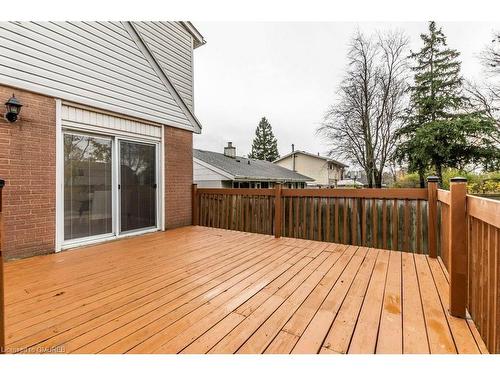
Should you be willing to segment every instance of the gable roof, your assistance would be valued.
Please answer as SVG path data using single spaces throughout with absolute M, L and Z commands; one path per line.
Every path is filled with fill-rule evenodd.
M 276 162 L 283 160 L 295 154 L 301 154 L 319 159 L 330 162 L 334 163 L 342 167 L 348 167 L 348 165 L 331 158 L 325 156 L 321 156 L 316 154 L 311 153 L 297 150 L 297 151 L 292 152 L 283 156 L 275 161 Z
M 128 21 L 124 21 L 123 24 L 125 28 L 153 69 L 157 75 L 167 88 L 179 107 L 180 107 L 183 113 L 187 118 L 193 127 L 194 131 L 199 134 L 202 128 L 201 124 L 172 83 L 169 77 L 150 49 L 150 48 L 143 38 L 141 34 L 137 29 L 133 22 Z
M 234 180 L 256 180 L 290 182 L 300 182 L 313 181 L 313 179 L 275 164 L 271 162 L 241 157 L 232 158 L 216 152 L 194 149 L 193 154 L 194 158 L 212 166 L 218 170 L 222 171 L 233 177 Z
M 190 33 L 193 38 L 194 42 L 194 48 L 197 48 L 205 44 L 206 42 L 203 36 L 190 21 L 180 21 L 181 25 Z
M 133 40 L 124 22 L 99 21 L 57 22 L 16 22 L 1 22 L 0 33 L 0 54 L 2 58 L 2 66 L 0 70 L 0 82 L 4 85 L 33 92 L 89 107 L 156 123 L 193 131 L 197 128 L 195 120 L 189 118 L 189 114 L 175 98 L 174 90 L 166 86 L 138 46 L 137 40 Z M 186 31 L 186 39 L 191 39 Z M 177 26 L 184 32 L 183 26 Z

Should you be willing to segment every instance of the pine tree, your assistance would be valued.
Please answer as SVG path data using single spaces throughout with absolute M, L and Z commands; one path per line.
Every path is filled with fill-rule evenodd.
M 277 147 L 277 141 L 273 133 L 271 125 L 265 117 L 262 117 L 256 129 L 251 152 L 248 156 L 250 158 L 269 161 L 272 162 L 279 158 L 279 155 Z
M 471 162 L 478 162 L 492 155 L 494 149 L 485 136 L 493 130 L 492 122 L 479 112 L 470 111 L 471 107 L 468 100 L 462 93 L 463 79 L 460 74 L 459 52 L 447 47 L 446 38 L 441 29 L 436 26 L 435 22 L 430 22 L 428 33 L 420 35 L 424 45 L 421 50 L 409 56 L 416 64 L 411 68 L 414 72 L 414 84 L 410 88 L 410 106 L 405 120 L 405 124 L 398 134 L 403 141 L 397 151 L 398 159 L 407 161 L 410 171 L 419 172 L 421 187 L 424 182 L 424 174 L 428 168 L 433 168 L 437 176 L 442 180 L 442 170 L 446 167 L 460 168 Z

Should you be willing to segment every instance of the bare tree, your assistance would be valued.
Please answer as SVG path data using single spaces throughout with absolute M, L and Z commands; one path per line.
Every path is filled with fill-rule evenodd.
M 476 83 L 467 82 L 465 86 L 465 91 L 467 94 L 471 104 L 472 109 L 480 111 L 496 124 L 497 131 L 491 134 L 491 138 L 496 144 L 500 145 L 500 91 L 497 91 L 495 87 L 485 82 L 480 85 Z
M 486 70 L 491 73 L 496 75 L 500 75 L 500 32 L 496 32 L 493 36 L 491 43 L 484 49 L 480 57 L 482 63 Z
M 347 71 L 338 91 L 338 98 L 335 104 L 330 107 L 325 116 L 323 124 L 318 128 L 318 133 L 326 138 L 331 148 L 330 154 L 344 157 L 362 167 L 366 173 L 369 187 L 382 187 L 382 175 L 387 163 L 391 160 L 396 146 L 395 132 L 401 123 L 401 118 L 406 104 L 407 70 L 406 58 L 408 41 L 405 35 L 400 31 L 378 34 L 377 38 L 366 36 L 358 31 L 352 39 L 349 46 Z
M 467 82 L 465 88 L 473 108 L 481 111 L 492 120 L 493 120 L 498 130 L 491 135 L 493 141 L 500 146 L 500 32 L 496 32 L 493 36 L 491 42 L 482 52 L 480 56 L 480 61 L 486 73 L 483 82 L 480 84 L 472 82 Z

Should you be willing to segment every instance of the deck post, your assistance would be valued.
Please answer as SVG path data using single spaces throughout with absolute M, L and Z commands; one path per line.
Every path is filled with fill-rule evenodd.
M 0 354 L 4 354 L 6 349 L 5 346 L 6 343 L 5 338 L 5 314 L 4 291 L 4 271 L 3 246 L 4 237 L 3 226 L 2 200 L 2 191 L 5 184 L 4 180 L 0 180 Z
M 198 216 L 199 218 L 198 211 L 198 205 L 197 188 L 197 184 L 192 184 L 192 225 L 194 226 L 198 225 Z
M 278 183 L 275 186 L 275 205 L 274 226 L 274 230 L 275 238 L 279 238 L 281 237 L 282 209 L 281 210 L 282 185 Z
M 428 249 L 429 257 L 433 258 L 437 258 L 437 196 L 437 192 L 439 179 L 435 176 L 430 176 L 427 178 L 428 186 Z
M 450 186 L 450 227 L 449 231 L 450 261 L 450 300 L 449 302 L 451 315 L 462 318 L 466 318 L 467 288 L 467 272 L 468 268 L 467 245 L 467 235 L 466 190 L 467 179 L 462 177 L 456 177 L 451 179 Z

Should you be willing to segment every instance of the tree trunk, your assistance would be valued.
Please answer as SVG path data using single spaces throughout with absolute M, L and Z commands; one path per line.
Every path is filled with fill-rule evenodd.
M 365 169 L 365 172 L 367 180 L 367 184 L 368 188 L 373 188 L 373 172 L 371 167 L 369 166 L 368 165 Z
M 436 169 L 436 174 L 438 178 L 439 182 L 437 183 L 442 184 L 443 181 L 442 176 L 442 167 L 441 163 L 436 163 L 435 167 Z
M 420 188 L 425 188 L 425 180 L 424 171 L 420 170 L 419 169 L 418 175 L 419 173 L 419 182 Z
M 375 173 L 374 184 L 375 182 L 375 188 L 382 188 L 382 180 L 383 172 L 380 172 L 376 170 L 374 173 Z

